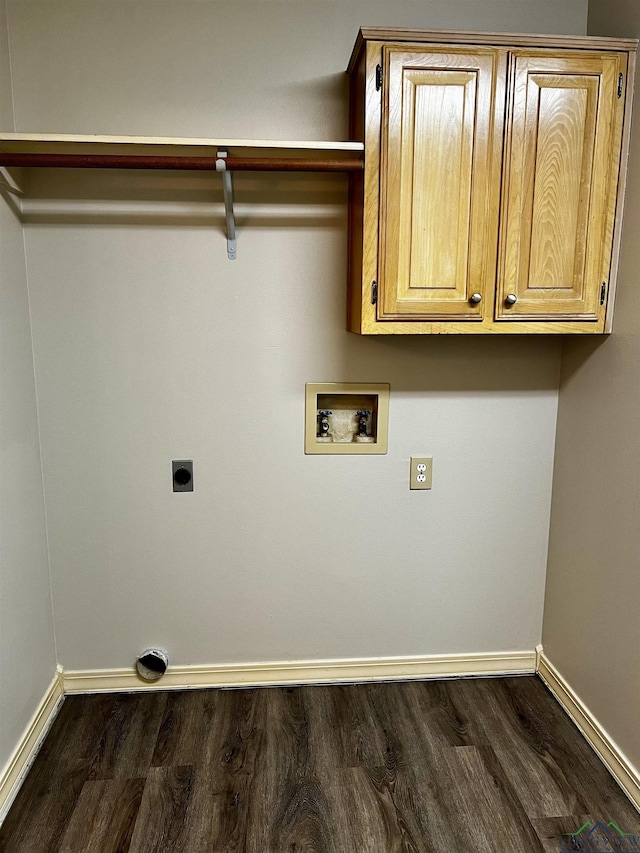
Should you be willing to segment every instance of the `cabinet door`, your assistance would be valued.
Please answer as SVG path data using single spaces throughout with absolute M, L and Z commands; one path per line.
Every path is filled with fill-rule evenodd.
M 623 108 L 619 76 L 626 60 L 618 54 L 574 53 L 561 57 L 515 51 L 510 60 L 512 88 L 505 154 L 503 199 L 501 215 L 501 252 L 495 320 L 519 319 L 601 321 L 611 256 L 614 211 L 620 158 Z
M 484 315 L 491 316 L 495 278 L 500 162 L 504 106 L 503 82 L 507 54 L 492 48 L 386 46 L 383 50 L 384 83 L 381 186 L 378 320 L 419 320 L 446 319 L 481 321 Z M 496 107 L 496 89 L 501 103 Z

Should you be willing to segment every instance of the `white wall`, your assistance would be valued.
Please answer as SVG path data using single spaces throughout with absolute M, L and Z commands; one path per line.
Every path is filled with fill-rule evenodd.
M 636 767 L 640 767 L 640 737 L 638 727 L 640 700 L 640 625 L 637 614 L 640 597 L 640 340 L 639 249 L 637 236 L 640 225 L 640 97 L 635 97 L 635 127 L 632 137 L 614 334 L 599 346 L 585 341 L 570 341 L 565 345 L 560 395 L 549 563 L 543 638 L 546 653 Z M 590 0 L 589 29 L 593 35 L 640 37 L 640 5 L 634 0 Z
M 15 200 L 0 192 L 0 773 L 8 760 L 55 674 L 56 659 L 54 641 L 36 405 L 22 226 L 13 208 Z M 12 130 L 11 88 L 4 0 L 0 0 L 0 119 L 3 129 Z
M 238 261 L 227 262 L 216 176 L 32 172 L 27 247 L 59 654 L 67 669 L 127 666 L 146 644 L 163 644 L 177 664 L 532 649 L 540 639 L 559 368 L 559 342 L 544 340 L 369 340 L 345 333 L 346 183 L 344 177 L 237 176 L 236 186 L 240 223 Z M 359 25 L 379 24 L 584 33 L 587 2 L 299 2 L 39 2 L 9 0 L 17 126 L 20 131 L 94 132 L 288 138 L 346 138 L 346 90 L 343 72 Z M 390 441 L 387 457 L 305 457 L 302 450 L 305 381 L 391 382 Z M 434 491 L 408 492 L 409 455 L 434 455 Z M 170 459 L 194 458 L 195 493 L 171 494 Z

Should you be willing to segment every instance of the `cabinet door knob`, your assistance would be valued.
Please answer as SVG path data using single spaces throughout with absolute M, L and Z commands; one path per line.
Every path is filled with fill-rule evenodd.
M 508 305 L 512 305 L 516 303 L 517 301 L 517 296 L 514 294 L 508 294 L 505 299 L 505 303 Z
M 469 301 L 476 304 L 481 302 L 482 298 L 482 297 L 481 293 L 475 292 L 469 297 Z

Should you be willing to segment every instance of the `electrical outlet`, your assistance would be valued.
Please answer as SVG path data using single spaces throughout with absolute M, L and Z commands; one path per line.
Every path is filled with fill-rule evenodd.
M 173 492 L 193 492 L 193 460 L 172 460 L 172 468 Z
M 432 488 L 432 457 L 411 457 L 410 462 L 410 479 L 409 488 L 412 490 L 428 490 Z

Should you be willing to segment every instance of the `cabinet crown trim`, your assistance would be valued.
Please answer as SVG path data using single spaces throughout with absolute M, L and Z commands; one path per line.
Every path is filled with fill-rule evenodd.
M 625 51 L 637 51 L 638 39 L 591 36 L 524 34 L 449 30 L 430 30 L 376 27 L 362 27 L 359 31 L 350 60 L 347 71 L 351 73 L 364 43 L 368 41 L 398 42 L 447 43 L 516 47 L 530 47 L 582 50 Z

